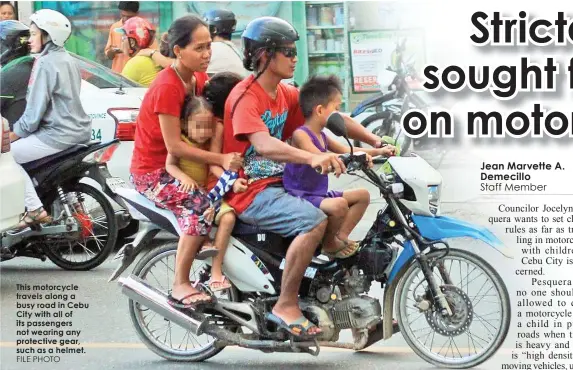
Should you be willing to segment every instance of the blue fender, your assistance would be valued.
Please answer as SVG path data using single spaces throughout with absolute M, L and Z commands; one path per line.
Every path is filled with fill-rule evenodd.
M 492 233 L 488 229 L 446 216 L 432 217 L 416 215 L 411 216 L 422 236 L 433 241 L 449 238 L 464 237 L 469 237 L 483 241 L 507 257 L 513 258 L 513 253 Z M 406 241 L 404 244 L 404 249 L 396 260 L 388 276 L 388 281 L 391 282 L 402 268 L 408 266 L 415 256 L 415 252 L 410 242 Z

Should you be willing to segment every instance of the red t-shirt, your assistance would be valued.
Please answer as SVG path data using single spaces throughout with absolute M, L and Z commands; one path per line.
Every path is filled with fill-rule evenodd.
M 137 120 L 134 142 L 134 148 L 130 170 L 132 174 L 141 175 L 146 174 L 165 167 L 166 158 L 168 154 L 159 123 L 159 114 L 165 114 L 180 117 L 186 93 L 185 88 L 173 68 L 169 67 L 159 72 L 156 78 L 150 86 L 142 102 Z M 208 74 L 201 72 L 195 72 L 196 84 L 196 95 L 201 95 L 205 84 L 208 79 Z
M 267 94 L 257 81 L 250 85 L 255 76 L 251 75 L 239 83 L 231 92 L 226 101 L 225 107 L 223 145 L 223 153 L 238 152 L 244 155 L 254 153 L 254 149 L 248 140 L 247 135 L 262 131 L 268 132 L 272 136 L 283 141 L 289 140 L 295 130 L 305 122 L 298 101 L 299 91 L 293 86 L 281 83 L 277 86 L 277 96 L 274 100 Z M 280 178 L 273 177 L 256 181 L 248 185 L 248 190 L 243 193 L 228 192 L 226 199 L 229 204 L 238 213 L 242 213 L 251 203 L 257 194 L 266 188 L 269 184 L 281 181 Z M 246 92 L 237 105 L 231 120 L 231 111 L 237 100 L 247 88 Z M 240 170 L 240 177 L 246 178 L 243 170 Z

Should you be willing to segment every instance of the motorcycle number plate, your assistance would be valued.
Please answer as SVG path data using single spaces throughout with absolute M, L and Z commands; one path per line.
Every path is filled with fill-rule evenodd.
M 312 279 L 313 278 L 314 278 L 317 272 L 317 269 L 312 267 L 307 267 L 306 271 L 305 269 L 304 277 Z M 283 258 L 279 267 L 279 269 L 284 270 L 285 264 L 286 264 L 286 260 Z
M 106 183 L 109 188 L 113 191 L 114 191 L 119 188 L 131 188 L 123 179 L 115 177 L 111 177 L 106 179 Z

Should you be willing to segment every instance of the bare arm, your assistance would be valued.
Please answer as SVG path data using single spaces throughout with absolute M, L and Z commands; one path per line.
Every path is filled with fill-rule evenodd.
M 165 166 L 166 171 L 172 176 L 176 179 L 182 181 L 189 179 L 189 176 L 184 173 L 179 167 L 179 162 L 178 158 L 168 153 Z
M 382 140 L 376 135 L 370 132 L 359 123 L 350 117 L 345 115 L 341 114 L 344 119 L 347 129 L 349 137 L 360 141 L 368 144 L 376 148 Z
M 342 144 L 333 138 L 327 136 L 327 143 L 329 151 L 340 154 L 350 153 L 350 147 Z M 392 150 L 388 148 L 389 149 L 380 148 L 376 149 L 366 148 L 360 148 L 356 151 L 364 152 L 369 155 L 373 157 L 381 155 L 386 156 L 391 155 Z
M 213 164 L 224 166 L 224 156 L 219 153 L 214 153 L 189 146 L 185 142 L 181 140 L 181 134 L 179 118 L 169 115 L 159 114 L 159 118 L 161 130 L 168 153 L 177 158 L 183 158 L 200 163 Z
M 158 65 L 163 68 L 167 68 L 172 65 L 175 61 L 176 60 L 162 55 L 158 50 L 151 55 L 152 60 Z

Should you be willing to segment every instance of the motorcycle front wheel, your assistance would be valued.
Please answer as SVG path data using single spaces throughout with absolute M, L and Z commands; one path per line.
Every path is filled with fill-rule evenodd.
M 160 316 L 146 307 L 130 299 L 129 304 L 129 313 L 133 324 L 139 337 L 148 348 L 161 357 L 171 361 L 186 362 L 198 362 L 206 360 L 218 354 L 224 347 L 215 345 L 215 339 L 205 334 L 197 336 L 190 331 L 183 328 Z M 146 281 L 157 289 L 167 294 L 171 292 L 174 277 L 175 261 L 177 249 L 177 242 L 168 242 L 150 251 L 150 252 L 141 259 L 134 269 L 133 274 Z M 206 263 L 201 260 L 195 260 L 190 270 L 190 282 L 198 279 Z M 227 299 L 231 301 L 239 301 L 239 293 L 234 287 L 225 291 L 217 292 L 217 299 Z
M 403 337 L 414 352 L 426 361 L 440 367 L 456 369 L 475 367 L 490 358 L 500 347 L 505 339 L 509 329 L 511 317 L 510 299 L 506 287 L 498 273 L 482 258 L 465 250 L 451 249 L 444 258 L 443 251 L 430 252 L 427 256 L 436 282 L 452 310 L 452 315 L 443 315 L 432 295 L 419 264 L 415 262 L 411 264 L 397 286 L 397 317 Z

